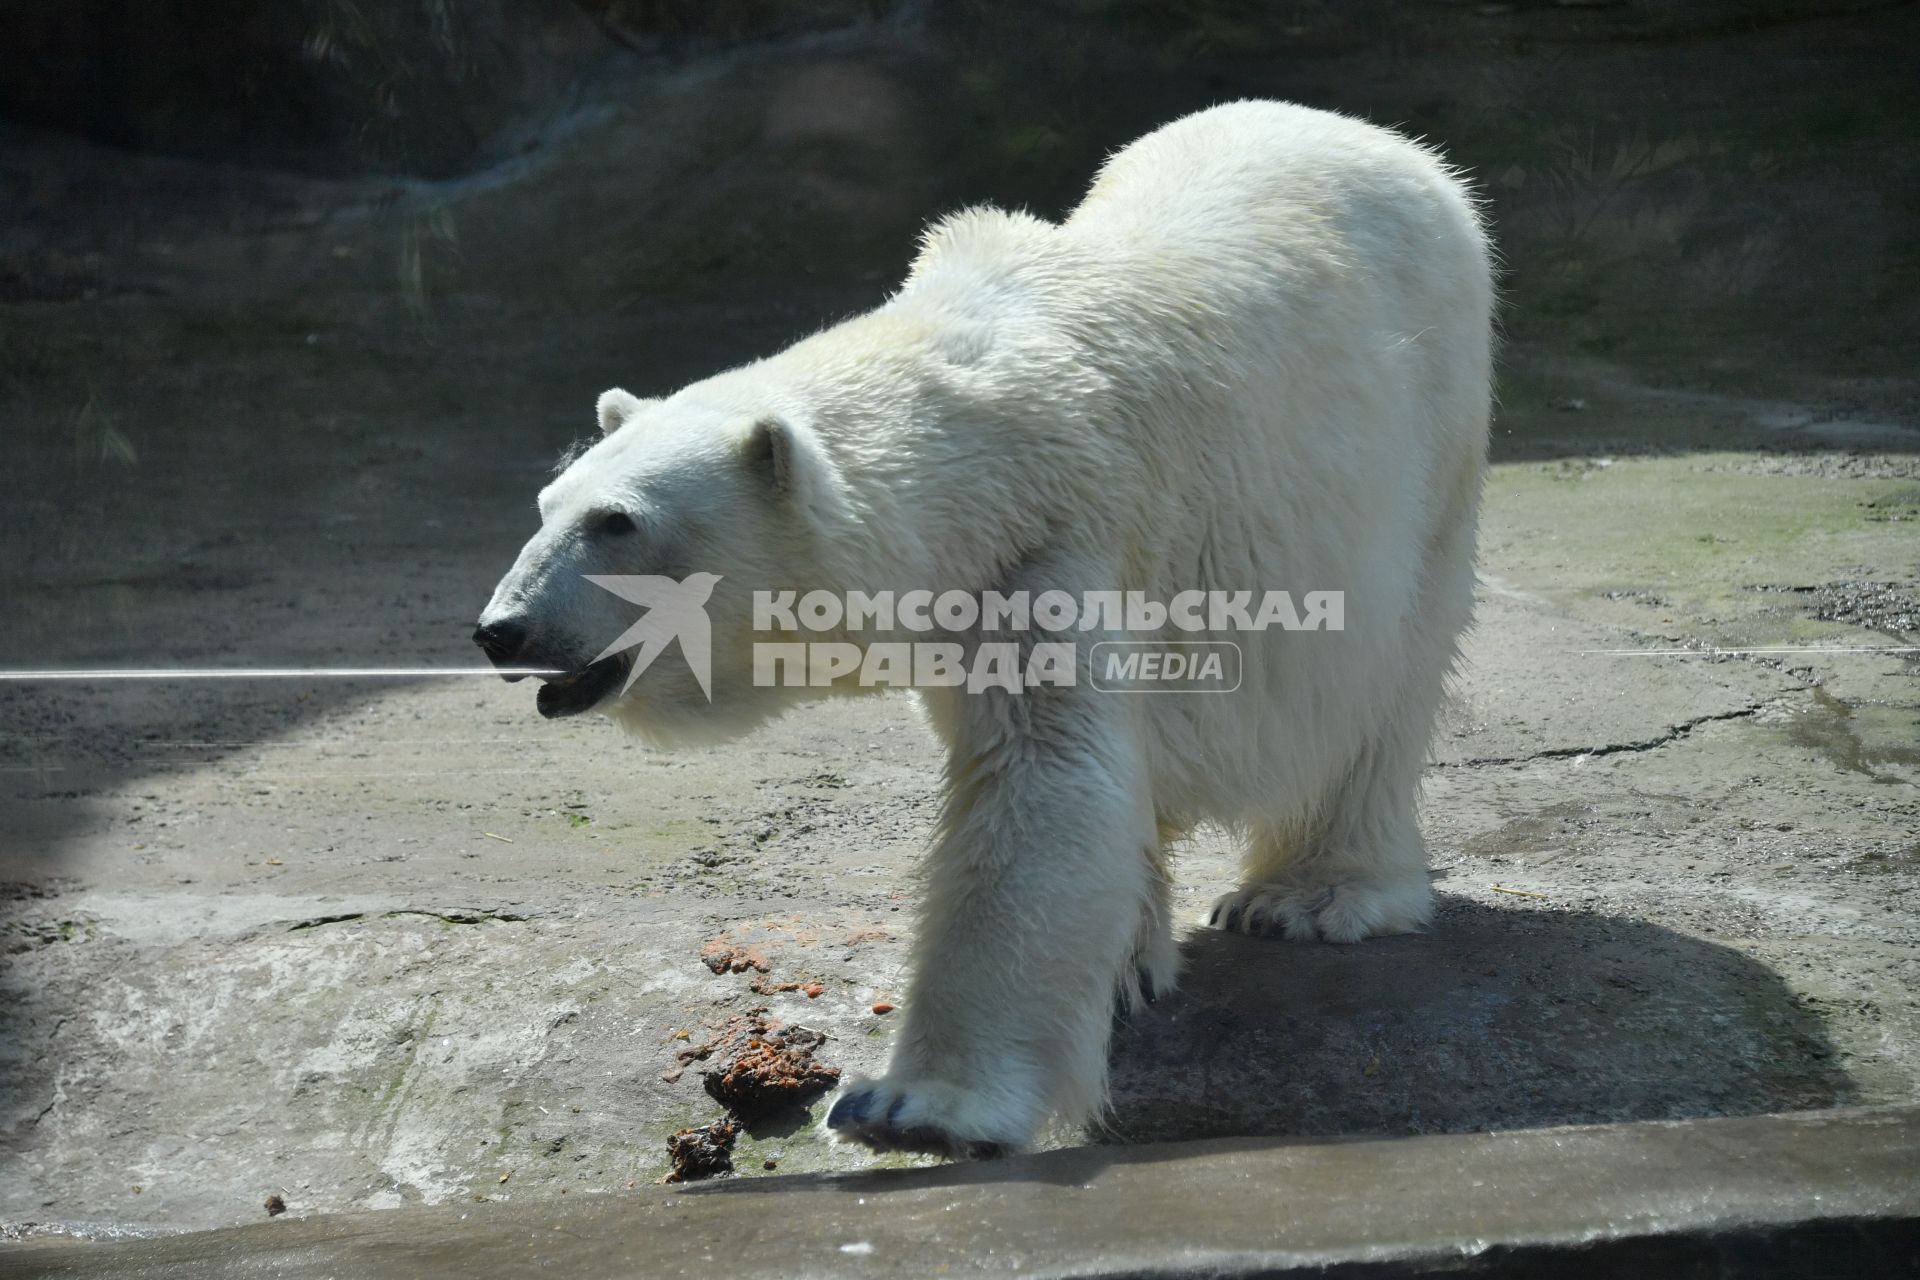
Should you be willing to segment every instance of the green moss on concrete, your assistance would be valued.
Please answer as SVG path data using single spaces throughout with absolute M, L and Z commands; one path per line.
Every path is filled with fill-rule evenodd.
M 1778 644 L 1858 632 L 1809 619 L 1791 600 L 1755 588 L 1831 583 L 1837 566 L 1890 566 L 1863 574 L 1868 577 L 1911 562 L 1912 526 L 1873 517 L 1913 484 L 1910 480 L 1771 475 L 1743 470 L 1747 455 L 1705 454 L 1678 458 L 1583 459 L 1495 466 L 1488 481 L 1486 530 L 1511 584 L 1574 608 L 1612 593 L 1652 592 L 1670 606 L 1647 614 L 1647 629 L 1656 632 L 1660 615 L 1701 619 L 1715 643 Z

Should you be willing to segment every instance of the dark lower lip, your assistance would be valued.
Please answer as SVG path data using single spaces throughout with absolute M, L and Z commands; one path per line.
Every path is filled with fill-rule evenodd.
M 594 663 L 580 671 L 548 679 L 541 685 L 535 704 L 541 716 L 552 719 L 563 718 L 589 712 L 615 690 L 625 673 L 626 663 L 617 655 Z

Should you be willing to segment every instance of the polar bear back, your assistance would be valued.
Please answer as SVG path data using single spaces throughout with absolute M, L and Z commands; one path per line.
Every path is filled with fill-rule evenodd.
M 1417 254 L 1437 246 L 1467 248 L 1482 278 L 1488 249 L 1472 201 L 1459 179 L 1437 154 L 1397 133 L 1342 115 L 1282 102 L 1244 101 L 1213 108 L 1182 118 L 1141 138 L 1109 159 L 1065 225 L 1091 234 L 1124 234 L 1138 243 L 1285 252 L 1320 246 L 1317 228 L 1376 240 L 1367 247 L 1377 252 Z M 1245 222 L 1222 221 L 1224 209 L 1241 211 Z

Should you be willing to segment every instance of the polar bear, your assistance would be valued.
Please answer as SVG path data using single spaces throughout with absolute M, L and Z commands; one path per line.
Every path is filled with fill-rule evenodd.
M 1064 222 L 976 207 L 933 226 L 903 287 L 886 303 L 769 357 L 650 401 L 612 390 L 598 402 L 601 436 L 540 493 L 541 525 L 485 608 L 475 640 L 510 673 L 544 671 L 538 709 L 552 717 L 596 709 L 660 743 L 738 733 L 806 699 L 851 691 L 852 680 L 770 681 L 756 665 L 757 590 L 1114 594 L 1169 600 L 1184 592 L 1339 591 L 1343 630 L 1234 630 L 1240 668 L 1232 691 L 1143 692 L 1098 681 L 1088 650 L 1100 641 L 1196 637 L 1094 608 L 1068 636 L 1077 680 L 918 689 L 950 759 L 903 1012 L 885 1075 L 847 1083 L 826 1117 L 830 1132 L 874 1147 L 974 1156 L 1029 1144 L 1048 1118 L 1087 1119 L 1102 1107 L 1111 1014 L 1171 990 L 1178 971 L 1167 849 L 1198 823 L 1219 823 L 1245 839 L 1245 879 L 1209 915 L 1224 930 L 1341 943 L 1421 928 L 1432 900 L 1414 802 L 1433 720 L 1470 619 L 1476 521 L 1488 440 L 1492 292 L 1490 251 L 1470 192 L 1433 152 L 1381 127 L 1301 106 L 1246 100 L 1181 118 L 1114 154 Z M 708 670 L 668 657 L 642 663 L 610 641 L 634 628 L 634 601 L 600 588 L 615 579 L 699 588 Z M 940 631 L 971 654 L 1011 633 L 1006 614 Z M 824 633 L 858 647 L 927 635 L 853 627 L 852 613 Z M 1018 634 L 1022 655 L 1060 636 Z

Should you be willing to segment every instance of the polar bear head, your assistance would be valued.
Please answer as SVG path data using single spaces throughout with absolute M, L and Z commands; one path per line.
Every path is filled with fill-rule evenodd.
M 600 438 L 568 461 L 538 496 L 540 528 L 525 545 L 479 618 L 474 640 L 509 681 L 536 674 L 543 680 L 536 706 L 550 719 L 600 709 L 650 738 L 721 737 L 751 727 L 784 707 L 782 690 L 755 687 L 752 665 L 752 592 L 820 584 L 823 542 L 838 490 L 838 473 L 820 438 L 797 414 L 754 407 L 741 398 L 696 387 L 665 400 L 642 400 L 615 388 L 598 400 Z

